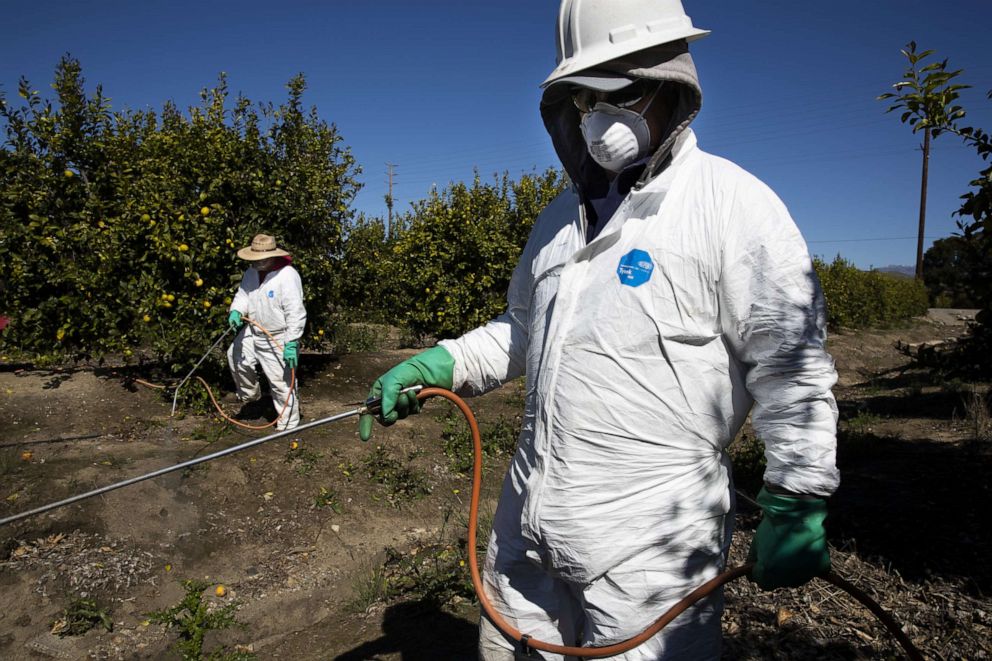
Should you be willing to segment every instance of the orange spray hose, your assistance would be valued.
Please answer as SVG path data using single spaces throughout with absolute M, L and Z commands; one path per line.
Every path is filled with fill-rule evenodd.
M 296 372 L 295 368 L 291 368 L 291 376 L 287 395 L 281 409 L 275 419 L 268 423 L 263 425 L 252 425 L 238 421 L 228 416 L 217 401 L 214 394 L 205 380 L 198 376 L 196 377 L 206 390 L 219 416 L 228 422 L 239 427 L 255 430 L 265 429 L 277 423 L 286 411 L 293 394 L 295 383 Z M 245 321 L 251 324 L 263 332 L 281 351 L 284 347 L 269 331 L 251 318 L 245 317 Z
M 478 514 L 481 490 L 482 456 L 481 434 L 474 414 L 462 398 L 447 390 L 434 387 L 425 387 L 417 395 L 419 401 L 434 396 L 439 396 L 450 401 L 462 412 L 470 428 L 474 449 L 473 475 L 468 526 L 468 543 L 469 563 L 473 585 L 486 616 L 504 633 L 524 646 L 525 650 L 532 649 L 581 658 L 598 658 L 617 655 L 634 648 L 656 635 L 680 614 L 724 584 L 751 573 L 753 565 L 747 564 L 729 569 L 696 588 L 639 634 L 616 644 L 597 647 L 583 647 L 559 645 L 535 639 L 513 627 L 493 607 L 487 596 L 478 566 L 477 549 L 477 536 Z M 869 609 L 901 644 L 909 660 L 922 661 L 924 657 L 888 613 L 865 593 L 831 571 L 820 577 L 848 593 Z

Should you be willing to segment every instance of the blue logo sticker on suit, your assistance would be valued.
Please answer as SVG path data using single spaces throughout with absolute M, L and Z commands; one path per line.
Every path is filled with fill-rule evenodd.
M 267 292 L 267 296 L 270 298 L 274 298 L 274 290 L 270 290 Z
M 622 285 L 634 287 L 640 286 L 649 280 L 654 269 L 653 263 L 649 254 L 642 250 L 634 249 L 622 257 L 619 262 L 617 269 L 617 274 Z

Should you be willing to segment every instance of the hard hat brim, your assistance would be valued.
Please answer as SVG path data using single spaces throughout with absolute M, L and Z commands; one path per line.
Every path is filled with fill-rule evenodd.
M 585 71 L 578 74 L 559 78 L 547 86 L 562 84 L 592 89 L 597 91 L 610 92 L 622 89 L 634 83 L 635 79 L 619 74 L 606 71 Z

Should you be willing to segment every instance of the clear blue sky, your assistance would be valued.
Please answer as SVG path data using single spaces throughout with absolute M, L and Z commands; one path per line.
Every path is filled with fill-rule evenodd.
M 385 215 L 386 163 L 396 163 L 394 189 L 398 210 L 425 196 L 431 185 L 469 179 L 476 166 L 485 177 L 506 169 L 513 175 L 558 164 L 538 116 L 539 84 L 553 67 L 557 0 L 424 0 L 346 0 L 262 2 L 126 0 L 84 2 L 7 0 L 0 35 L 0 86 L 12 101 L 21 74 L 45 90 L 60 55 L 67 52 L 80 60 L 90 87 L 100 82 L 116 107 L 159 109 L 169 98 L 184 107 L 198 103 L 198 91 L 227 71 L 231 89 L 257 101 L 282 101 L 287 79 L 302 71 L 310 82 L 306 101 L 337 127 L 363 169 L 357 209 L 371 215 Z M 704 93 L 703 111 L 694 124 L 702 148 L 737 162 L 771 185 L 786 202 L 815 254 L 830 258 L 839 253 L 861 267 L 914 264 L 920 176 L 920 140 L 875 98 L 901 77 L 906 63 L 899 51 L 911 38 L 966 71 L 960 81 L 975 86 L 962 96 L 970 124 L 992 130 L 992 103 L 984 95 L 992 86 L 992 57 L 988 49 L 991 0 L 839 0 L 815 3 L 792 0 L 683 0 L 696 25 L 714 32 L 692 46 Z M 936 140 L 931 161 L 927 235 L 932 240 L 956 231 L 952 214 L 982 162 L 951 135 Z

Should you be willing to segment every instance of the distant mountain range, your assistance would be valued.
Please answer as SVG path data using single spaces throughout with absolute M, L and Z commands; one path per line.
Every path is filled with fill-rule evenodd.
M 891 265 L 874 269 L 878 271 L 911 278 L 915 276 L 915 266 Z

